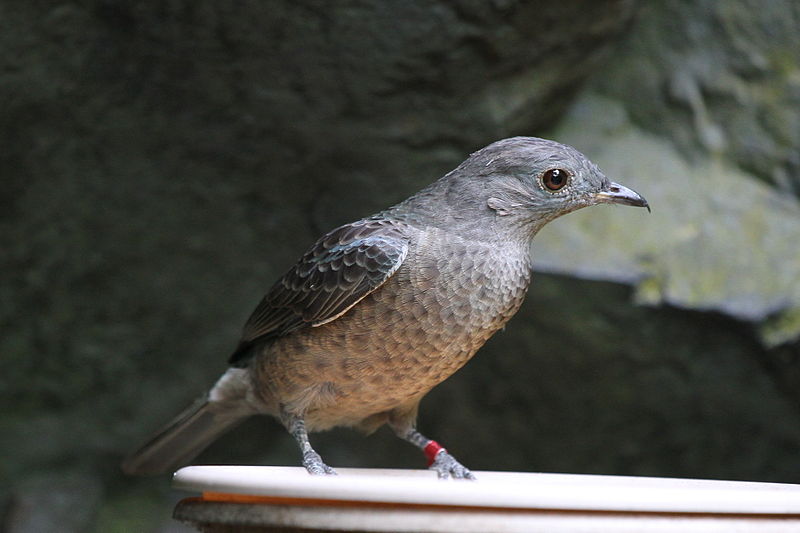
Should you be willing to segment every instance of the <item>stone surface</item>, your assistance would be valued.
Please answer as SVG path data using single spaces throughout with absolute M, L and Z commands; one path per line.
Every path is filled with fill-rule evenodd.
M 758 325 L 761 340 L 768 348 L 788 343 L 796 351 L 800 337 L 800 257 L 796 245 L 800 221 L 800 39 L 793 29 L 800 20 L 800 5 L 783 0 L 765 5 L 746 1 L 718 3 L 704 0 L 699 2 L 677 1 L 643 4 L 634 27 L 620 44 L 603 74 L 593 79 L 592 94 L 584 96 L 565 123 L 552 133 L 562 141 L 576 144 L 615 178 L 639 188 L 655 208 L 652 219 L 628 228 L 631 238 L 627 243 L 614 238 L 604 252 L 586 252 L 584 244 L 620 230 L 625 221 L 616 213 L 604 213 L 599 219 L 587 213 L 578 213 L 572 227 L 552 225 L 553 238 L 541 244 L 542 268 L 592 277 L 638 283 L 640 301 L 722 312 Z
M 538 269 L 589 278 L 619 281 L 636 285 L 638 302 L 650 305 L 667 304 L 691 309 L 721 312 L 745 321 L 762 324 L 762 339 L 769 346 L 795 340 L 800 336 L 800 323 L 791 317 L 800 311 L 800 254 L 795 243 L 800 242 L 800 204 L 793 196 L 780 193 L 724 159 L 696 155 L 693 161 L 687 160 L 669 141 L 634 126 L 619 103 L 588 93 L 582 97 L 553 135 L 582 148 L 610 177 L 643 193 L 653 208 L 652 214 L 632 214 L 615 209 L 597 209 L 575 214 L 544 229 L 532 249 Z
M 722 2 L 711 0 L 675 0 L 642 4 L 636 25 L 619 47 L 608 67 L 596 80 L 602 91 L 625 104 L 636 123 L 672 141 L 687 156 L 710 155 L 736 165 L 785 193 L 800 196 L 800 36 L 795 30 L 800 22 L 800 4 L 791 0 L 779 0 L 766 3 L 747 0 Z

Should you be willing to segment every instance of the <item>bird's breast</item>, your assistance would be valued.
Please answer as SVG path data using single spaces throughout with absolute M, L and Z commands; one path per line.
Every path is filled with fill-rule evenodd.
M 525 296 L 530 280 L 530 264 L 527 249 L 504 243 L 438 238 L 421 239 L 413 253 L 413 262 L 398 276 L 397 283 L 407 285 L 412 296 L 404 305 L 423 308 L 417 310 L 420 319 L 427 321 L 436 329 L 445 330 L 457 339 L 468 340 L 472 337 L 481 338 L 499 329 L 517 311 Z
M 259 360 L 258 371 L 264 394 L 284 404 L 305 406 L 315 414 L 315 427 L 320 428 L 354 421 L 372 414 L 417 401 L 433 387 L 458 370 L 519 309 L 531 278 L 527 251 L 504 249 L 490 243 L 478 243 L 425 236 L 414 241 L 403 264 L 388 281 L 334 321 L 277 340 Z M 319 392 L 320 383 L 327 387 L 325 395 Z

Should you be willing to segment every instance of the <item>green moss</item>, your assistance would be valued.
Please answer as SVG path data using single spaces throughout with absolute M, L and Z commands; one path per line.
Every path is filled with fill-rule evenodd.
M 761 324 L 759 331 L 765 344 L 770 347 L 774 347 L 797 340 L 800 336 L 800 308 L 791 308 L 778 313 Z

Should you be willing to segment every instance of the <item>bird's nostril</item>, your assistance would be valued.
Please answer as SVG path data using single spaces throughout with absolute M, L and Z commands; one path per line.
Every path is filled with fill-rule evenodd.
M 618 186 L 614 185 L 612 185 L 609 190 L 614 193 L 620 192 L 620 190 Z

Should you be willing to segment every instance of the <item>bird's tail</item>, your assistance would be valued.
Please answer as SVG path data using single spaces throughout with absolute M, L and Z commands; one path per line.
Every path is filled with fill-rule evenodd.
M 171 472 L 188 463 L 217 438 L 252 414 L 252 412 L 233 409 L 218 402 L 210 401 L 207 396 L 197 401 L 175 418 L 138 449 L 126 457 L 122 463 L 122 470 L 128 475 L 156 475 Z
M 123 472 L 132 475 L 154 475 L 171 472 L 190 461 L 221 435 L 251 415 L 262 412 L 255 399 L 248 370 L 244 368 L 229 368 L 206 395 L 181 413 L 137 450 L 125 458 L 122 464 Z

